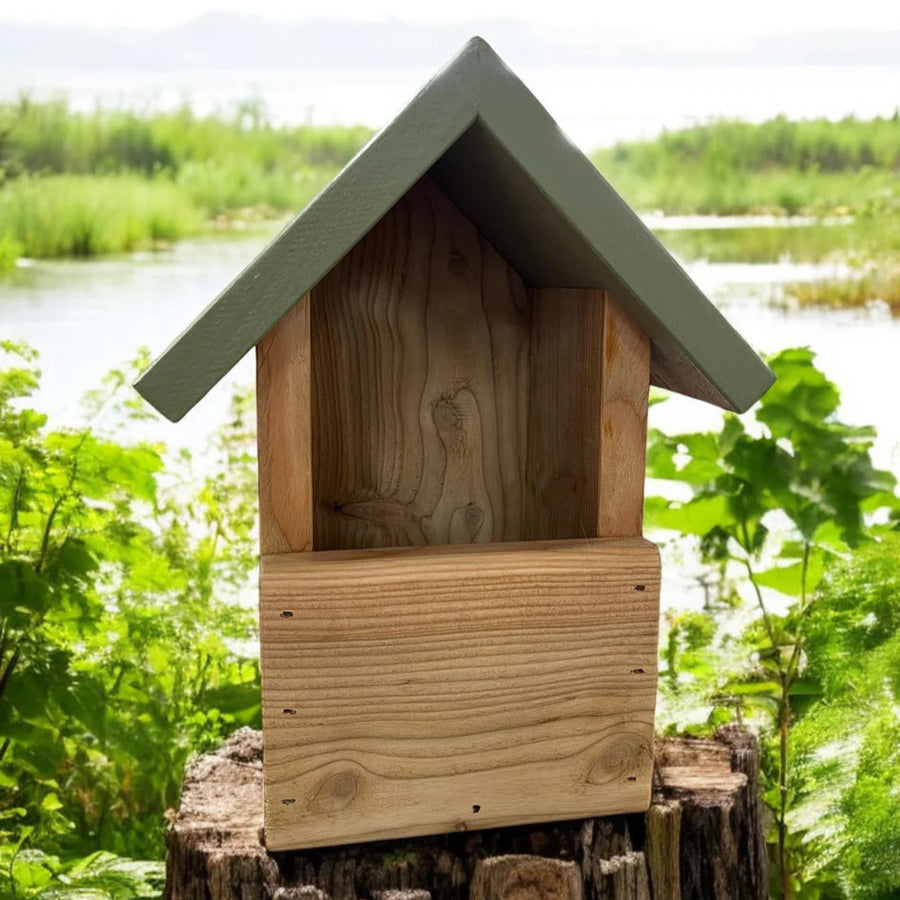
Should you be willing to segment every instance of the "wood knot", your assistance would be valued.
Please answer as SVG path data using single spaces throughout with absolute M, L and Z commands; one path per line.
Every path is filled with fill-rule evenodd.
M 311 812 L 329 814 L 340 812 L 352 804 L 359 792 L 359 777 L 353 772 L 345 771 L 335 773 L 325 778 L 319 786 L 308 807 Z
M 448 432 L 457 431 L 462 428 L 462 418 L 458 409 L 451 399 L 447 397 L 441 397 L 435 402 L 433 410 L 433 418 L 436 426 L 440 432 Z
M 473 276 L 472 269 L 467 258 L 462 253 L 455 249 L 451 249 L 447 259 L 447 271 L 450 276 L 457 279 L 468 282 L 473 280 Z
M 485 520 L 484 508 L 472 501 L 465 506 L 455 509 L 451 516 L 449 532 L 449 543 L 454 544 L 474 543 Z
M 588 772 L 587 781 L 592 784 L 603 784 L 619 781 L 633 781 L 644 767 L 646 761 L 650 759 L 650 749 L 645 740 L 638 734 L 620 734 L 611 742 L 600 748 L 600 754 Z

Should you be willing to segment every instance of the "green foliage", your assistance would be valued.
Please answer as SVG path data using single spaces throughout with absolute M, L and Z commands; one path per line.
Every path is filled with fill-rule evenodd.
M 666 133 L 656 140 L 626 143 L 593 154 L 599 169 L 631 203 L 642 209 L 660 209 L 674 213 L 740 213 L 752 211 L 773 211 L 791 215 L 801 212 L 823 213 L 840 209 L 860 211 L 889 204 L 896 208 L 899 194 L 894 173 L 900 165 L 900 121 L 895 117 L 864 121 L 849 117 L 835 123 L 825 119 L 797 121 L 779 117 L 760 124 L 726 120 Z
M 304 168 L 291 171 L 280 167 L 270 171 L 261 169 L 252 161 L 235 157 L 220 161 L 206 160 L 186 163 L 180 170 L 176 178 L 176 185 L 190 200 L 208 216 L 231 215 L 236 209 L 245 217 L 247 208 L 260 207 L 271 213 L 286 211 L 298 212 L 321 190 L 330 182 L 337 171 L 331 168 Z
M 186 164 L 212 162 L 218 166 L 242 160 L 262 173 L 280 169 L 291 174 L 319 167 L 333 169 L 343 166 L 371 135 L 371 130 L 361 127 L 272 126 L 260 102 L 248 101 L 238 105 L 232 116 L 197 116 L 186 106 L 175 111 L 141 115 L 132 111 L 102 110 L 86 113 L 72 111 L 64 101 L 37 102 L 23 96 L 17 103 L 0 104 L 0 170 L 9 178 L 24 174 L 116 174 L 132 172 L 150 175 L 162 172 L 179 173 Z
M 775 168 L 832 172 L 861 170 L 872 167 L 890 170 L 900 167 L 900 120 L 896 117 L 878 117 L 871 120 L 860 120 L 850 115 L 837 123 L 824 118 L 792 121 L 782 115 L 759 124 L 723 119 L 708 125 L 700 125 L 664 134 L 658 142 L 645 142 L 632 145 L 618 145 L 615 152 L 619 158 L 631 156 L 650 172 L 658 159 L 653 150 L 658 146 L 659 152 L 684 164 L 700 163 L 713 170 L 718 166 L 729 170 L 764 171 Z
M 11 268 L 17 257 L 91 256 L 151 247 L 200 232 L 205 221 L 215 219 L 220 223 L 302 210 L 371 135 L 365 128 L 272 127 L 258 103 L 243 103 L 232 118 L 195 116 L 188 108 L 147 116 L 121 111 L 72 112 L 64 102 L 35 102 L 25 98 L 16 103 L 0 104 L 0 271 Z
M 772 892 L 780 896 L 843 896 L 835 886 L 863 882 L 864 855 L 845 852 L 848 848 L 867 846 L 877 858 L 875 839 L 886 834 L 887 809 L 900 793 L 900 780 L 879 782 L 882 727 L 871 722 L 897 722 L 895 693 L 900 685 L 896 556 L 879 545 L 879 552 L 859 549 L 877 539 L 896 552 L 889 525 L 873 526 L 870 515 L 882 509 L 898 515 L 894 475 L 874 468 L 869 456 L 874 430 L 846 425 L 836 418 L 840 394 L 817 368 L 810 350 L 791 348 L 769 359 L 778 379 L 756 409 L 757 428 L 752 432 L 735 416 L 726 415 L 721 432 L 670 436 L 652 432 L 648 456 L 650 475 L 687 486 L 692 496 L 684 502 L 653 496 L 647 502 L 648 525 L 692 536 L 706 565 L 707 610 L 669 615 L 662 681 L 672 715 L 684 715 L 686 694 L 708 707 L 707 727 L 731 718 L 754 718 L 765 727 L 766 799 L 774 817 L 773 852 L 778 878 Z M 870 803 L 867 809 L 883 827 L 851 821 L 856 795 L 865 796 L 879 783 L 884 800 L 878 813 Z M 838 748 L 859 739 L 871 745 L 869 769 Z M 900 889 L 895 870 L 884 864 L 882 884 Z M 866 571 L 842 568 L 855 550 Z M 755 603 L 756 615 L 749 617 L 742 595 Z M 900 774 L 887 753 L 888 778 Z M 846 706 L 845 715 L 835 716 L 835 708 Z
M 88 256 L 130 251 L 143 247 L 149 247 L 197 233 L 201 230 L 202 218 L 191 202 L 170 182 L 164 179 L 150 180 L 137 175 L 94 177 L 61 175 L 41 178 L 22 177 L 0 188 L 0 235 L 6 235 L 5 240 L 18 246 L 21 253 L 33 257 Z
M 894 316 L 900 313 L 900 263 L 894 265 L 872 266 L 856 277 L 852 277 L 793 283 L 786 286 L 786 294 L 802 307 L 811 306 L 826 308 L 852 308 L 864 306 L 874 301 L 885 304 Z
M 820 686 L 821 698 L 794 727 L 792 763 L 796 774 L 798 800 L 794 814 L 797 826 L 814 846 L 817 857 L 828 860 L 851 896 L 879 898 L 893 896 L 900 888 L 900 721 L 896 707 L 900 683 L 900 536 L 890 535 L 865 547 L 828 573 L 810 610 L 806 630 L 807 676 Z
M 796 261 L 811 262 L 838 259 L 860 264 L 879 257 L 900 255 L 900 215 L 863 217 L 851 223 L 797 225 L 789 227 L 778 225 L 755 227 L 676 229 L 657 229 L 656 234 L 670 251 L 688 259 L 705 259 L 712 262 L 776 262 L 788 258 Z
M 594 154 L 595 164 L 631 204 L 641 209 L 687 214 L 725 214 L 766 213 L 789 217 L 801 213 L 816 217 L 838 214 L 844 218 L 835 222 L 790 223 L 760 227 L 657 229 L 657 236 L 671 252 L 688 259 L 704 259 L 715 262 L 841 261 L 856 269 L 849 277 L 788 286 L 787 294 L 802 305 L 853 307 L 878 300 L 900 310 L 900 185 L 896 176 L 900 161 L 900 117 L 864 121 L 848 118 L 836 123 L 825 120 L 789 121 L 781 117 L 761 124 L 724 121 L 664 134 L 655 140 L 618 145 Z
M 0 276 L 13 270 L 17 261 L 23 254 L 23 246 L 11 237 L 7 235 L 0 235 Z
M 249 396 L 236 396 L 231 420 L 214 441 L 215 467 L 202 478 L 191 472 L 187 454 L 165 468 L 161 446 L 120 443 L 103 433 L 103 421 L 111 417 L 126 427 L 134 416 L 145 415 L 136 400 L 119 398 L 119 388 L 130 384 L 134 372 L 115 372 L 89 401 L 90 423 L 79 430 L 55 430 L 25 403 L 40 381 L 32 351 L 6 343 L 1 346 L 11 363 L 0 375 L 0 793 L 0 847 L 8 863 L 7 872 L 22 896 L 59 896 L 65 881 L 132 876 L 104 857 L 72 869 L 72 857 L 102 850 L 133 857 L 160 857 L 163 847 L 163 813 L 177 803 L 182 768 L 189 752 L 218 742 L 238 725 L 259 723 L 258 663 L 241 655 L 239 646 L 255 639 L 254 616 L 243 606 L 218 596 L 235 593 L 255 564 L 255 473 Z
M 38 850 L 22 850 L 13 845 L 0 845 L 0 896 L 26 900 L 156 900 L 161 896 L 164 883 L 164 863 L 151 861 L 136 861 L 100 851 L 83 858 L 64 860 Z

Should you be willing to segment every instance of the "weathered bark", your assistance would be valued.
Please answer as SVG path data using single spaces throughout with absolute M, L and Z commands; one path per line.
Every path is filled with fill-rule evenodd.
M 646 829 L 645 852 L 649 874 L 656 897 L 680 897 L 680 858 L 681 805 L 676 801 L 659 800 L 651 806 L 645 817 Z
M 195 758 L 186 772 L 181 807 L 169 827 L 166 900 L 428 900 L 552 900 L 763 900 L 767 896 L 765 853 L 758 807 L 758 760 L 755 737 L 740 729 L 724 729 L 715 740 L 674 739 L 657 742 L 654 803 L 647 815 L 630 815 L 443 835 L 406 840 L 271 854 L 265 850 L 262 823 L 261 735 L 243 728 L 216 753 Z
M 583 900 L 583 883 L 580 869 L 574 862 L 531 855 L 510 855 L 487 858 L 476 863 L 470 891 L 470 900 L 531 900 L 538 897 L 542 900 Z
M 654 804 L 667 800 L 677 801 L 681 808 L 679 867 L 681 900 L 730 900 L 735 897 L 762 900 L 768 896 L 766 856 L 759 807 L 759 766 L 756 738 L 749 732 L 736 726 L 719 729 L 715 741 L 672 739 L 658 742 L 655 751 L 655 781 Z

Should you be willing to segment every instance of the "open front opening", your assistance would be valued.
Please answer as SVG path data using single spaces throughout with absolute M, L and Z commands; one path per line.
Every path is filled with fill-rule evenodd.
M 263 553 L 640 535 L 650 345 L 643 334 L 599 288 L 532 288 L 429 176 L 420 180 L 260 345 L 260 474 Z M 274 435 L 278 450 L 265 446 Z

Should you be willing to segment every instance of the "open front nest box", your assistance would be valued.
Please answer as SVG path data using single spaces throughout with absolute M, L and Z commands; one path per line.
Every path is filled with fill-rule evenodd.
M 772 374 L 484 41 L 474 38 L 148 369 L 136 386 L 151 403 L 174 421 L 182 416 L 255 344 L 257 348 L 261 637 L 267 844 L 275 850 L 642 810 L 650 800 L 660 573 L 657 550 L 641 537 L 648 387 L 652 383 L 742 412 L 771 384 Z

